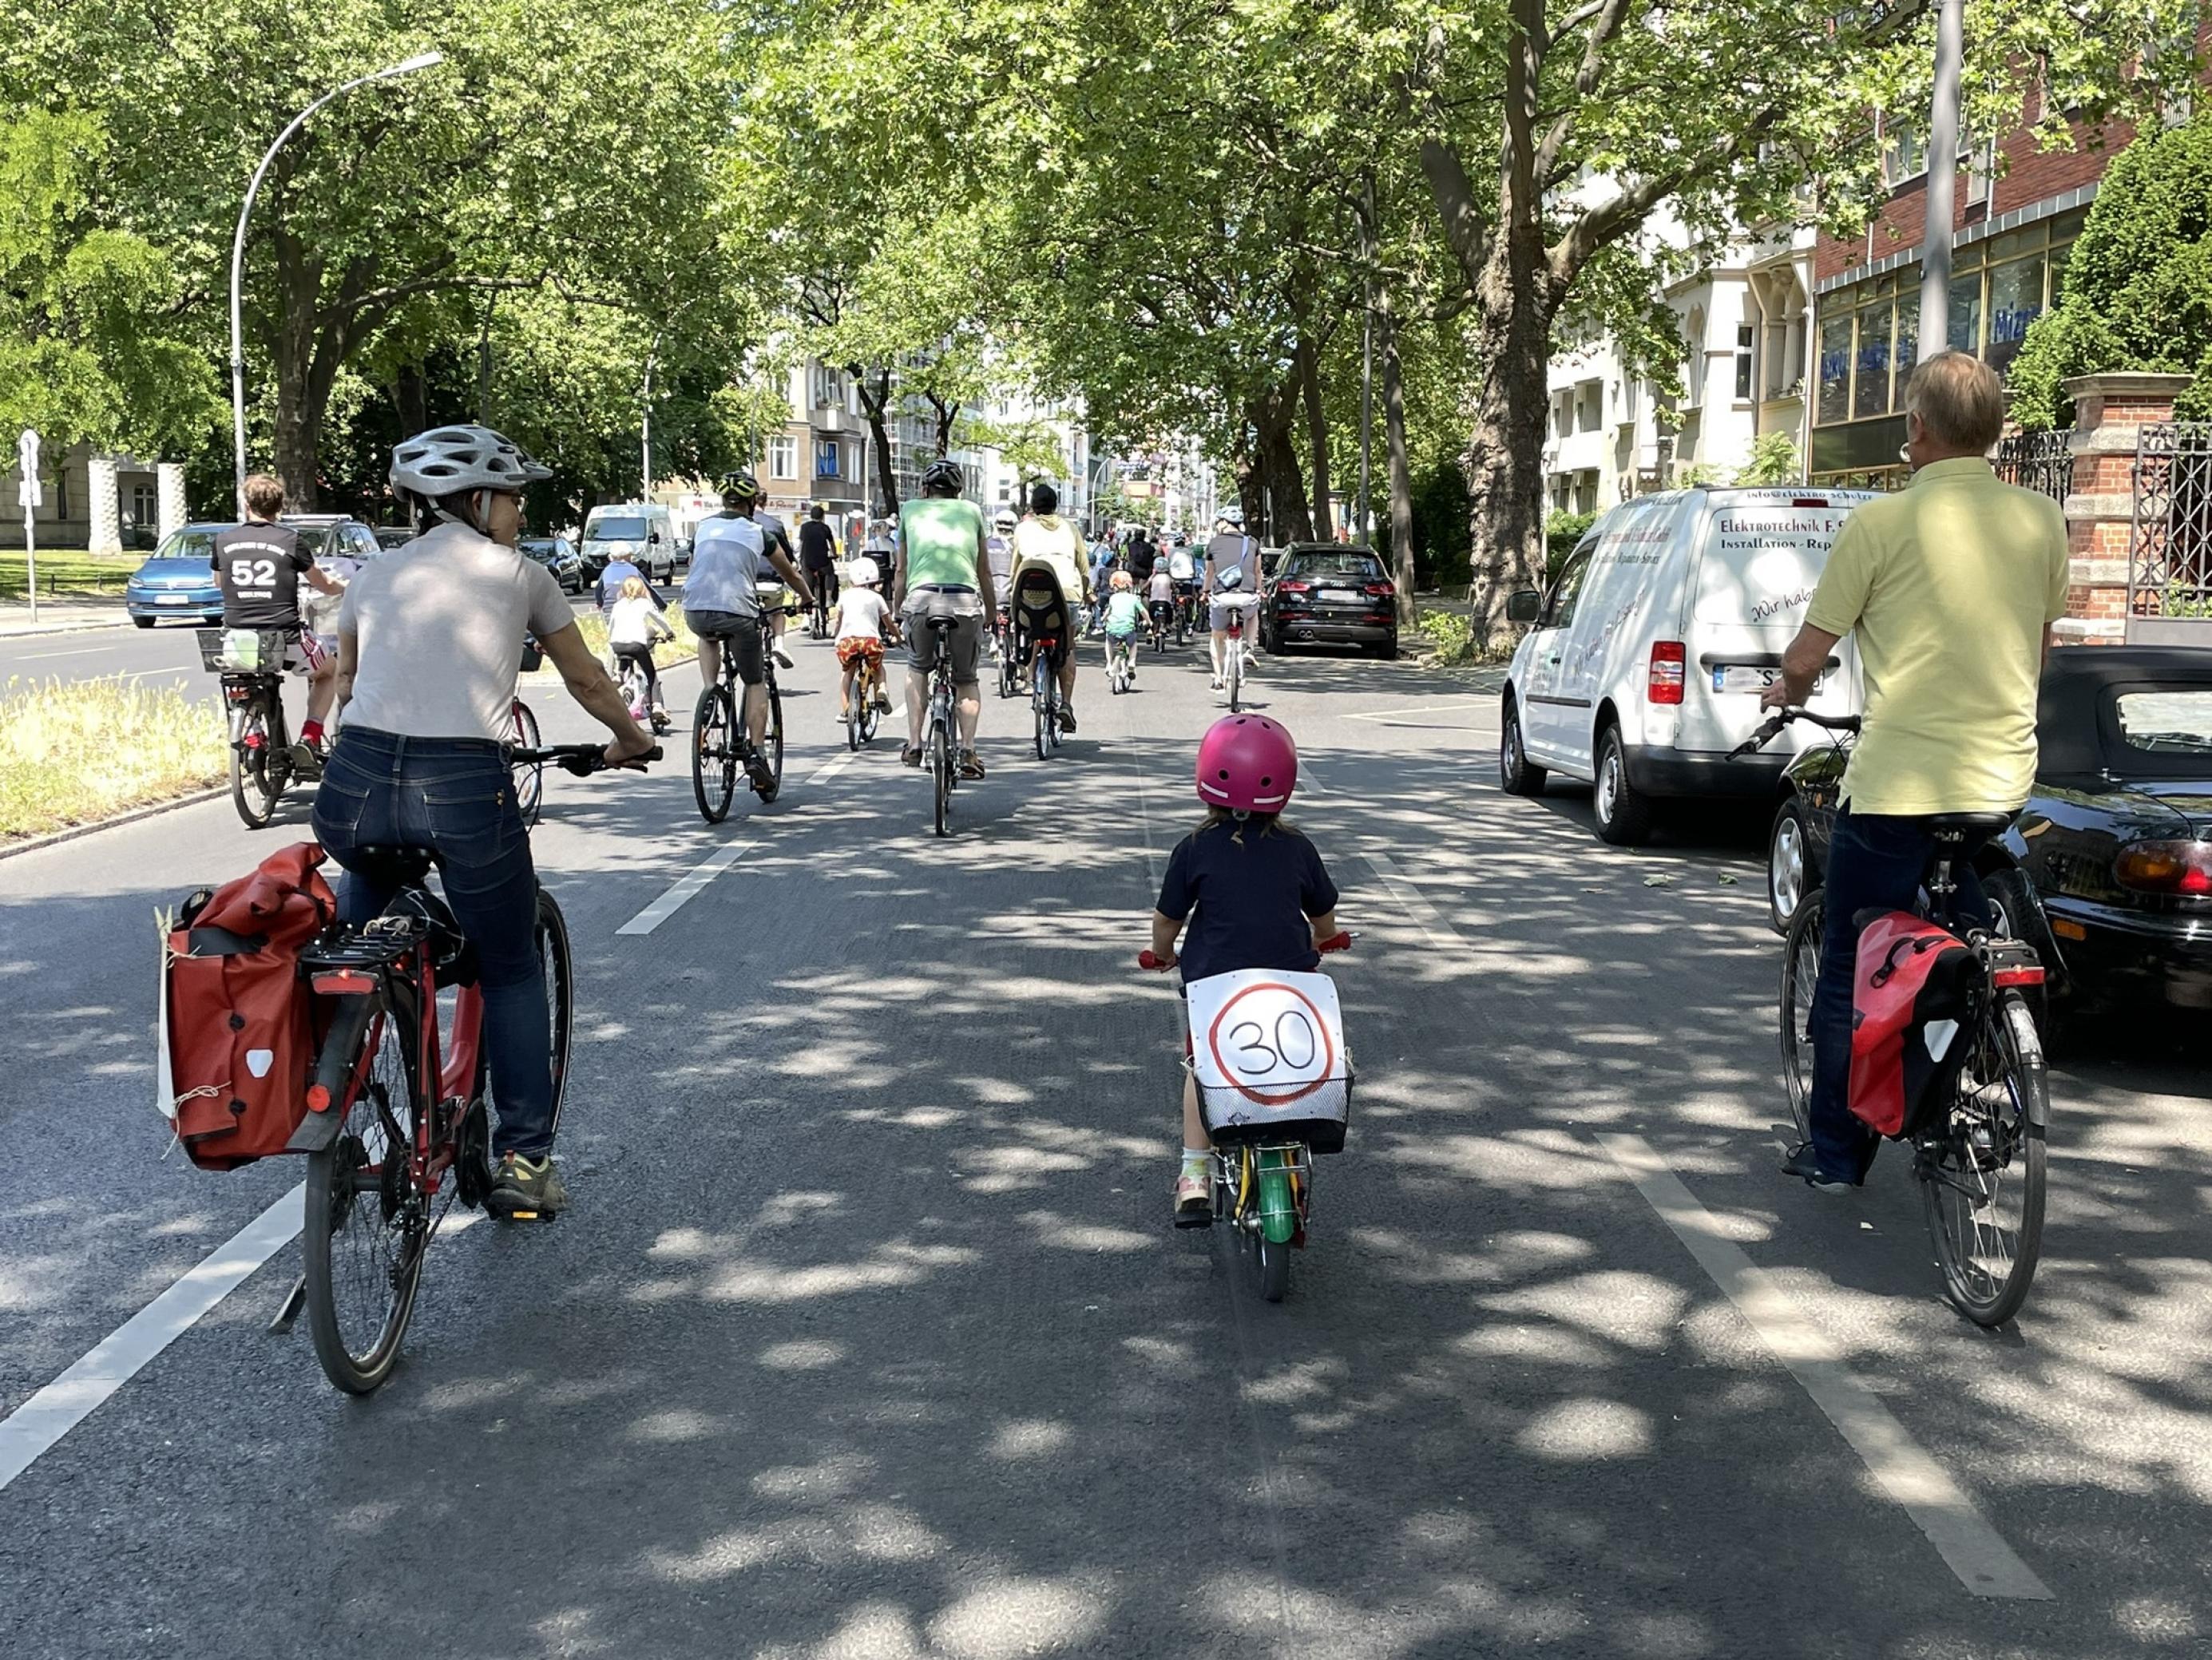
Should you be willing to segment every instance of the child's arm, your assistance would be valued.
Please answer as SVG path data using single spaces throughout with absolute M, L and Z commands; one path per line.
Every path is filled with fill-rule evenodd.
M 1310 919 L 1313 941 L 1316 949 L 1324 942 L 1335 937 L 1340 931 L 1336 923 L 1334 908 L 1322 915 Z
M 1152 952 L 1162 969 L 1172 969 L 1179 960 L 1174 947 L 1184 924 L 1156 910 L 1151 917 L 1152 934 Z

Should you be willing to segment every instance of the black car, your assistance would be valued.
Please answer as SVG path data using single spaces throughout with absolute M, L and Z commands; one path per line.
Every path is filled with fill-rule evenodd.
M 1984 850 L 1976 866 L 2008 929 L 2036 947 L 2051 972 L 2056 995 L 2078 1003 L 2136 1000 L 2197 1009 L 2212 1008 L 2212 649 L 2166 647 L 2076 647 L 2053 651 L 2042 676 L 2038 713 L 2039 766 L 2032 795 L 2012 828 Z M 1824 744 L 1804 751 L 1790 764 L 1769 842 L 1768 885 L 1771 920 L 1782 929 L 1805 895 L 1820 884 L 1847 751 Z
M 1395 659 L 1399 646 L 1395 586 L 1379 556 L 1367 550 L 1332 544 L 1291 544 L 1287 550 L 1261 607 L 1263 644 L 1270 654 L 1279 654 L 1289 644 L 1354 644 L 1376 656 Z
M 545 567 L 556 578 L 564 593 L 580 595 L 587 586 L 584 560 L 566 538 L 525 538 L 517 544 L 520 553 Z

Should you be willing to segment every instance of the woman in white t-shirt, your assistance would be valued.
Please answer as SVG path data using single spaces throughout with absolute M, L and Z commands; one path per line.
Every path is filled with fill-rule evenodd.
M 865 557 L 853 561 L 830 622 L 842 671 L 840 723 L 852 720 L 854 696 L 872 697 L 878 712 L 889 713 L 890 708 L 882 667 L 886 630 L 894 635 L 897 631 L 890 607 L 879 592 L 880 574 L 874 561 Z

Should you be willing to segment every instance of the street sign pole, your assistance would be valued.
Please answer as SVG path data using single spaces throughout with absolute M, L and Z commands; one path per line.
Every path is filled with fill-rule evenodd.
M 36 508 L 42 504 L 42 489 L 39 476 L 40 437 L 36 432 L 27 429 L 19 437 L 18 450 L 20 478 L 19 497 L 23 511 L 30 625 L 35 627 L 39 619 L 36 583 L 34 517 Z

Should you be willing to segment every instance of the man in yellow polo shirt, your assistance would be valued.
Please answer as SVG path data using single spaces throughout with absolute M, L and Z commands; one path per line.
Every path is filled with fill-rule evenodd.
M 1800 633 L 1783 658 L 1783 677 L 1763 697 L 1768 707 L 1803 703 L 1836 642 L 1854 634 L 1865 685 L 1864 727 L 1845 774 L 1826 870 L 1826 925 L 1820 976 L 1809 1020 L 1814 1057 L 1810 1140 L 1793 1151 L 1783 1169 L 1820 1190 L 1861 1185 L 1880 1141 L 1847 1109 L 1856 915 L 1868 909 L 1911 909 L 1933 846 L 1929 814 L 2017 811 L 2028 797 L 2036 768 L 2036 697 L 2050 623 L 2065 613 L 2069 569 L 2065 520 L 2051 498 L 1999 482 L 1985 456 L 2002 432 L 2003 393 L 1996 373 L 1968 354 L 1954 350 L 1936 355 L 1915 370 L 1906 391 L 1910 488 L 1856 508 L 1838 536 Z M 1988 923 L 1987 905 L 1970 866 L 1956 867 L 1960 915 Z

